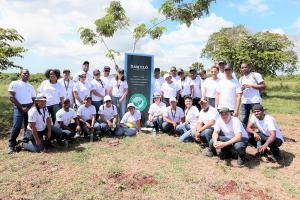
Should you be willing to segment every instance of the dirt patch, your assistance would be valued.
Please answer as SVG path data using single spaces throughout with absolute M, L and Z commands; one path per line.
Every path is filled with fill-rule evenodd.
M 120 140 L 115 140 L 111 139 L 113 140 L 108 140 L 107 142 L 109 146 L 113 147 L 117 146 L 121 144 Z
M 246 189 L 240 194 L 240 199 L 243 200 L 249 200 L 255 198 L 262 200 L 272 200 L 272 198 L 266 194 L 261 190 L 255 190 L 254 188 L 250 187 Z
M 238 188 L 236 182 L 232 180 L 224 182 L 221 186 L 220 186 L 215 189 L 215 193 L 216 192 L 220 195 L 222 196 L 229 195 L 229 194 L 236 193 Z

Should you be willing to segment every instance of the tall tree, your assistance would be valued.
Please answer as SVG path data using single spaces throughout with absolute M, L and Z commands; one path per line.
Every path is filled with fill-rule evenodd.
M 195 0 L 191 1 L 177 0 L 165 0 L 161 6 L 159 10 L 165 17 L 161 19 L 155 18 L 148 23 L 137 24 L 133 30 L 129 30 L 129 19 L 126 15 L 125 11 L 121 5 L 120 1 L 111 1 L 110 5 L 106 8 L 106 12 L 104 16 L 98 19 L 94 22 L 95 26 L 95 30 L 83 27 L 79 28 L 80 36 L 81 39 L 84 44 L 94 45 L 99 41 L 103 43 L 106 48 L 107 52 L 106 56 L 113 60 L 115 63 L 115 57 L 120 54 L 118 51 L 109 47 L 105 42 L 105 38 L 113 37 L 115 33 L 119 30 L 124 29 L 128 30 L 131 34 L 133 38 L 132 52 L 135 52 L 138 41 L 148 35 L 152 40 L 159 39 L 167 28 L 165 26 L 161 26 L 161 24 L 168 20 L 174 21 L 178 21 L 187 25 L 190 26 L 193 20 L 201 17 L 206 14 L 208 14 L 208 10 L 210 3 L 216 0 Z
M 200 71 L 204 69 L 204 65 L 200 62 L 196 62 L 192 63 L 192 65 L 190 67 L 190 69 L 195 69 L 196 71 Z
M 250 64 L 253 70 L 261 73 L 265 75 L 276 75 L 277 72 L 293 73 L 297 68 L 296 66 L 298 59 L 296 54 L 293 50 L 294 45 L 288 38 L 286 35 L 267 32 L 259 32 L 252 34 L 244 26 L 237 26 L 230 28 L 224 28 L 217 32 L 212 34 L 201 54 L 206 57 L 213 59 L 215 61 L 222 60 L 226 60 L 229 64 L 233 66 L 234 70 L 239 73 L 239 69 L 242 62 L 246 62 Z
M 15 29 L 5 29 L 0 27 L 0 70 L 5 70 L 9 68 L 22 68 L 14 63 L 11 59 L 15 57 L 23 57 L 22 54 L 23 53 L 27 51 L 24 47 L 17 46 L 13 46 L 12 43 L 17 42 L 21 42 L 21 44 L 24 40 L 24 38 L 20 35 L 19 35 Z

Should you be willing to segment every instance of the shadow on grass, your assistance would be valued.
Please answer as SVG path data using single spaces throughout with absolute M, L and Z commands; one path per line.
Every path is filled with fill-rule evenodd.
M 286 100 L 300 101 L 300 95 L 291 95 L 293 96 L 289 95 L 291 96 L 287 95 L 272 95 L 274 94 L 270 95 L 264 96 L 264 99 L 271 99 L 276 98 Z

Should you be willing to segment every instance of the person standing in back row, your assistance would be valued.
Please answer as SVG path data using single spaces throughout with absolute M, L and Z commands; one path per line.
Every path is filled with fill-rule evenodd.
M 14 81 L 11 82 L 8 88 L 9 95 L 10 101 L 14 104 L 13 109 L 13 125 L 9 136 L 8 147 L 8 154 L 13 153 L 14 150 L 16 145 L 16 140 L 19 134 L 22 127 L 22 124 L 24 124 L 24 131 L 25 133 L 28 123 L 28 112 L 31 107 L 32 107 L 36 94 L 34 89 L 32 85 L 28 82 L 30 75 L 29 70 L 25 69 L 22 69 L 20 75 L 20 80 Z
M 247 125 L 250 113 L 252 109 L 255 104 L 260 104 L 262 103 L 262 99 L 260 93 L 260 91 L 264 90 L 266 87 L 263 79 L 262 78 L 261 74 L 253 72 L 252 73 L 248 63 L 243 62 L 241 65 L 241 72 L 243 76 L 239 79 L 239 81 L 243 91 L 241 100 L 242 102 L 242 122 L 245 128 Z
M 90 83 L 91 80 L 92 82 L 93 77 L 92 75 L 88 73 L 89 69 L 89 63 L 88 61 L 84 61 L 82 65 L 82 71 L 81 71 L 78 72 L 74 74 L 73 79 L 75 82 L 79 81 L 79 77 L 81 74 L 83 70 L 85 72 L 86 76 L 86 82 Z

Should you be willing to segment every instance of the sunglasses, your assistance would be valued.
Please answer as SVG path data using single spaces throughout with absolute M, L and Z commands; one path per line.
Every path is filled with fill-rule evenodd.
M 110 72 L 110 70 L 104 70 L 104 72 Z
M 94 76 L 99 76 L 101 74 L 99 73 L 95 73 Z
M 82 78 L 86 78 L 86 76 L 79 76 Z

